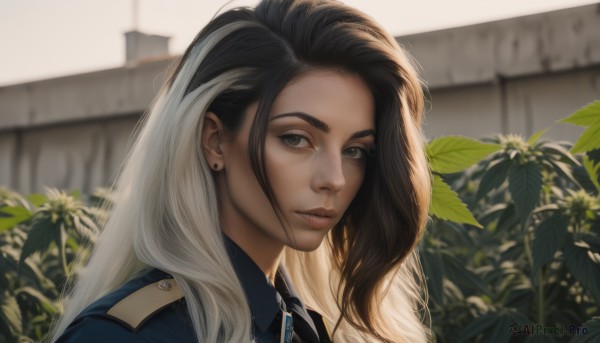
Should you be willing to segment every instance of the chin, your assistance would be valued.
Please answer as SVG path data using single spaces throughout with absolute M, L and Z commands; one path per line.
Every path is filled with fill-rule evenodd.
M 327 233 L 327 232 L 324 233 L 320 232 L 298 233 L 296 232 L 290 239 L 289 244 L 285 244 L 290 248 L 298 251 L 305 252 L 310 252 L 316 250 L 322 243 Z M 295 240 L 291 239 L 295 236 Z

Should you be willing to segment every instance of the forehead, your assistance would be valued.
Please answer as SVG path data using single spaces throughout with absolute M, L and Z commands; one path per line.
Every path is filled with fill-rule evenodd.
M 335 130 L 336 125 L 343 124 L 351 129 L 361 130 L 374 128 L 375 106 L 372 94 L 366 83 L 358 75 L 332 70 L 315 70 L 303 74 L 293 80 L 284 87 L 273 103 L 271 116 L 284 113 L 297 112 L 303 112 L 319 119 L 330 125 Z

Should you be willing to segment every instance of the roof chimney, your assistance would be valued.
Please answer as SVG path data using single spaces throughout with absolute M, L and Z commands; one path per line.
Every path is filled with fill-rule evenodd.
M 152 35 L 143 33 L 136 30 L 125 32 L 126 44 L 126 63 L 137 62 L 141 60 L 158 58 L 168 56 L 169 54 L 168 44 L 170 37 L 158 35 Z

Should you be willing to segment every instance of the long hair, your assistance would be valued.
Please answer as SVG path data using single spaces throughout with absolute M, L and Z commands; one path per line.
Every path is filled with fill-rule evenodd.
M 66 310 L 54 331 L 55 340 L 85 307 L 101 296 L 118 287 L 140 269 L 151 266 L 172 274 L 181 287 L 199 342 L 252 342 L 250 312 L 242 288 L 226 253 L 219 223 L 216 187 L 200 145 L 204 116 L 207 111 L 215 113 L 232 133 L 239 128 L 248 105 L 258 100 L 259 106 L 249 135 L 249 158 L 256 177 L 276 212 L 280 212 L 265 169 L 264 148 L 269 113 L 276 96 L 293 79 L 310 70 L 333 69 L 358 75 L 369 87 L 375 101 L 376 127 L 375 155 L 368 158 L 363 184 L 345 214 L 318 249 L 311 252 L 300 252 L 287 248 L 282 261 L 306 305 L 320 312 L 334 331 L 334 342 L 425 342 L 431 334 L 421 320 L 426 310 L 423 278 L 415 247 L 425 227 L 430 194 L 430 181 L 420 126 L 423 109 L 423 94 L 419 80 L 407 56 L 388 33 L 363 13 L 337 2 L 321 0 L 263 0 L 255 9 L 239 8 L 225 12 L 213 19 L 197 36 L 186 51 L 145 117 L 143 126 L 116 185 L 118 192 L 116 203 L 87 265 L 80 275 L 70 296 Z

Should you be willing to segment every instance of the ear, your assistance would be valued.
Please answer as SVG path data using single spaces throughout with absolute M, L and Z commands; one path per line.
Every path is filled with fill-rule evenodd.
M 211 169 L 219 171 L 224 165 L 224 159 L 222 148 L 225 136 L 222 121 L 212 112 L 206 112 L 203 123 L 201 139 L 202 148 L 204 156 Z

